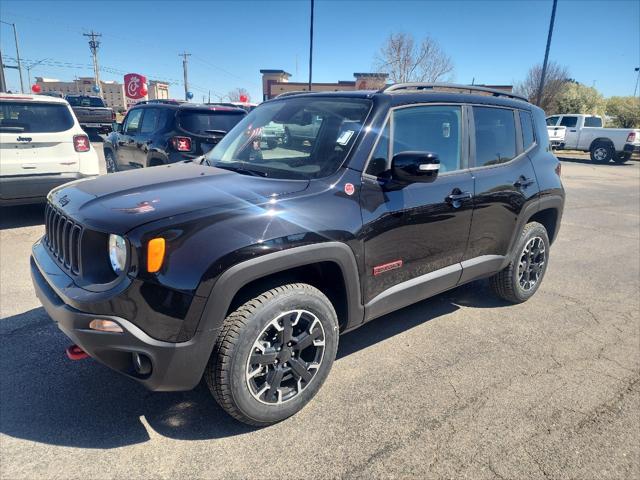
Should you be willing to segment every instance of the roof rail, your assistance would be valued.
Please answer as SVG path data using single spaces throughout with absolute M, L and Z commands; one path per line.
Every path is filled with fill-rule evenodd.
M 319 93 L 317 92 L 312 92 L 305 90 L 301 90 L 303 91 L 295 91 L 285 92 L 278 95 L 274 98 L 281 98 L 289 96 L 300 95 L 300 94 Z
M 412 83 L 399 83 L 386 86 L 379 90 L 379 93 L 387 93 L 411 90 L 435 90 L 439 89 L 450 90 L 458 90 L 467 91 L 470 93 L 479 92 L 488 93 L 499 98 L 499 96 L 530 102 L 526 97 L 516 94 L 490 88 L 471 85 L 465 85 L 441 83 L 432 83 L 414 82 Z
M 153 99 L 149 100 L 144 100 L 136 102 L 134 105 L 155 104 L 162 104 L 179 105 L 187 102 L 182 100 L 172 99 Z

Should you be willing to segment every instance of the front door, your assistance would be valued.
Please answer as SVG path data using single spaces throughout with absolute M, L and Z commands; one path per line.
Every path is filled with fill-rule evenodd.
M 375 148 L 363 178 L 361 201 L 364 228 L 362 236 L 365 254 L 365 271 L 362 283 L 365 303 L 379 304 L 366 314 L 369 319 L 398 307 L 397 301 L 387 301 L 385 297 L 393 293 L 406 287 L 414 292 L 409 294 L 407 303 L 419 300 L 419 296 L 428 291 L 417 285 L 428 281 L 441 291 L 455 286 L 460 276 L 460 264 L 466 249 L 472 213 L 473 178 L 467 168 L 466 130 L 463 119 L 463 109 L 460 105 L 404 106 L 393 110 Z M 398 190 L 385 189 L 385 173 L 390 168 L 393 155 L 404 151 L 427 151 L 438 155 L 441 165 L 437 178 L 429 183 L 414 183 Z M 439 292 L 428 290 L 429 295 Z
M 136 140 L 141 122 L 143 110 L 139 108 L 130 111 L 124 120 L 123 125 L 122 132 L 118 134 L 116 160 L 118 165 L 118 169 L 123 170 L 134 168 L 135 163 L 134 161 L 136 146 Z

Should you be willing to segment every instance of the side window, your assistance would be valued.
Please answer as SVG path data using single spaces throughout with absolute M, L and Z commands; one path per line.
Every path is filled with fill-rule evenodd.
M 532 146 L 535 140 L 533 127 L 532 120 L 530 113 L 525 111 L 519 111 L 519 115 L 522 133 L 523 145 L 523 149 L 526 150 Z
M 136 134 L 138 131 L 141 118 L 142 114 L 142 109 L 135 109 L 131 111 L 127 116 L 123 130 L 127 134 Z
M 602 118 L 598 117 L 585 117 L 584 124 L 585 127 L 602 127 Z
M 389 149 L 389 122 L 387 122 L 384 127 L 381 135 L 369 162 L 369 164 L 365 173 L 375 176 L 379 176 L 384 172 L 388 170 L 390 166 Z
M 576 127 L 578 118 L 575 116 L 564 116 L 560 122 L 560 126 L 564 126 L 569 128 L 573 128 Z
M 155 108 L 150 109 L 145 109 L 145 111 L 140 128 L 140 133 L 145 134 L 152 133 L 157 130 L 158 125 L 160 117 L 160 110 Z
M 516 156 L 516 142 L 514 113 L 511 109 L 482 107 L 473 107 L 475 130 L 476 158 L 476 167 L 498 164 L 508 162 Z
M 546 125 L 549 126 L 556 126 L 557 122 L 558 122 L 559 116 L 551 116 L 553 117 L 548 117 L 546 120 Z
M 440 172 L 454 171 L 463 168 L 461 161 L 461 125 L 462 111 L 460 106 L 417 106 L 415 107 L 403 108 L 393 111 L 393 136 L 392 155 L 405 151 L 421 151 L 434 153 L 438 155 L 440 162 Z

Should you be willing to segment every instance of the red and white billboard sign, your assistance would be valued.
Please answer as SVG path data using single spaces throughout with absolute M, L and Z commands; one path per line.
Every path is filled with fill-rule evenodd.
M 147 87 L 147 80 L 145 76 L 134 73 L 125 74 L 124 77 L 125 93 L 127 108 L 141 100 L 146 100 L 148 92 Z

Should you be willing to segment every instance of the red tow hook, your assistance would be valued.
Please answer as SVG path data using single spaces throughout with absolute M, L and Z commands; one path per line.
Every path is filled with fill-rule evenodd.
M 88 357 L 89 355 L 77 345 L 74 344 L 66 348 L 65 352 L 66 352 L 67 357 L 71 360 L 75 361 L 84 359 Z

